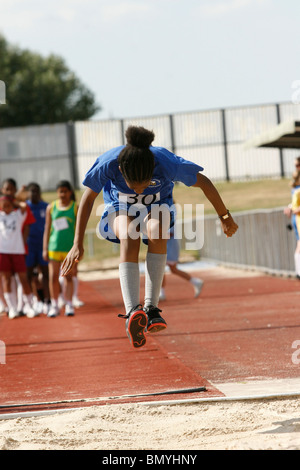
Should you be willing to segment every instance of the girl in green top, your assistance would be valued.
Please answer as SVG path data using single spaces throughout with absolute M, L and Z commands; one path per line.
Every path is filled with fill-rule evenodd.
M 61 264 L 67 255 L 73 244 L 77 212 L 77 205 L 74 199 L 74 192 L 69 182 L 64 180 L 58 183 L 56 188 L 58 199 L 54 201 L 47 207 L 43 249 L 43 256 L 45 260 L 49 261 L 49 285 L 51 300 L 51 307 L 48 314 L 49 317 L 54 317 L 59 314 L 58 299 L 60 292 L 59 276 Z M 71 271 L 65 278 L 65 290 L 64 294 L 66 302 L 65 315 L 70 316 L 74 315 L 74 311 L 72 303 L 73 289 L 73 282 L 72 278 L 73 274 Z

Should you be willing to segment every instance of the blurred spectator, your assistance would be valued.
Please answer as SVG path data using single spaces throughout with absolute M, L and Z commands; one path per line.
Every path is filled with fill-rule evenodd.
M 78 265 L 76 264 L 73 268 L 72 272 L 73 290 L 72 303 L 73 307 L 79 308 L 80 307 L 84 305 L 84 302 L 79 299 L 78 294 Z M 61 290 L 59 297 L 58 304 L 59 304 L 59 308 L 62 308 L 65 304 L 65 280 L 63 276 L 60 276 L 59 279 Z M 76 198 L 74 190 L 72 193 L 72 200 L 76 202 Z
M 179 269 L 177 266 L 179 260 L 180 248 L 179 240 L 174 237 L 174 232 L 171 228 L 170 233 L 170 238 L 167 243 L 167 259 L 166 263 L 170 270 L 172 274 L 176 275 L 189 282 L 190 282 L 194 289 L 194 296 L 195 298 L 199 296 L 201 292 L 203 284 L 203 282 L 200 278 L 193 277 L 188 273 L 184 271 Z M 166 275 L 164 275 L 160 292 L 159 300 L 166 300 L 166 295 L 165 291 L 166 283 Z
M 295 269 L 297 278 L 300 279 L 300 157 L 297 157 L 295 161 L 295 171 L 292 176 L 291 185 L 292 201 L 290 205 L 284 210 L 285 214 L 291 219 L 291 228 L 294 229 L 295 234 L 297 243 L 294 255 Z
M 35 223 L 31 224 L 27 240 L 28 252 L 26 256 L 27 275 L 36 299 L 36 309 L 41 313 L 47 314 L 50 307 L 49 278 L 48 271 L 48 262 L 43 259 L 43 238 L 45 226 L 47 203 L 42 199 L 40 186 L 37 183 L 33 182 L 26 187 L 26 194 L 27 198 L 26 203 L 31 210 L 35 219 Z
M 1 193 L 4 195 L 11 196 L 15 201 L 22 200 L 20 197 L 20 193 L 22 193 L 22 190 L 17 193 L 17 185 L 16 181 L 12 178 L 8 178 L 3 181 L 1 189 Z M 19 315 L 23 315 L 23 308 L 24 304 L 23 299 L 23 293 L 22 284 L 19 279 L 18 274 L 15 274 L 12 284 L 12 290 L 14 291 L 17 298 L 17 308 Z M 30 225 L 36 221 L 30 209 L 27 204 L 23 204 L 26 209 L 26 215 L 25 219 L 23 223 L 22 231 L 25 249 L 26 255 L 28 251 L 27 244 L 27 239 Z
M 17 273 L 23 290 L 24 307 L 23 312 L 31 319 L 37 314 L 33 308 L 33 302 L 32 293 L 27 278 L 25 258 L 25 250 L 24 241 L 22 233 L 22 227 L 26 216 L 26 205 L 23 203 L 18 203 L 12 196 L 2 195 L 0 197 L 0 269 L 3 285 L 4 297 L 9 310 L 8 314 L 10 319 L 17 318 L 18 312 L 16 298 L 11 289 L 11 281 L 13 273 Z
M 51 307 L 48 313 L 48 317 L 56 317 L 59 313 L 59 307 L 58 303 L 60 291 L 59 276 L 61 264 L 67 255 L 73 244 L 77 212 L 77 205 L 74 199 L 74 193 L 72 187 L 68 181 L 62 180 L 57 185 L 57 199 L 48 205 L 46 213 L 46 222 L 44 234 L 43 251 L 44 260 L 49 261 L 49 284 L 51 300 Z M 73 291 L 73 273 L 71 272 L 65 278 L 64 296 L 66 304 L 65 309 L 65 315 L 70 316 L 74 316 L 74 308 L 72 303 Z
M 167 257 L 166 264 L 169 268 L 172 274 L 176 275 L 189 282 L 190 282 L 194 289 L 194 294 L 195 298 L 199 296 L 202 290 L 203 282 L 201 279 L 193 277 L 185 271 L 180 270 L 177 266 L 179 260 L 180 250 L 180 245 L 179 241 L 175 236 L 174 227 L 169 230 L 170 237 L 167 243 Z M 159 300 L 166 300 L 166 295 L 165 291 L 166 283 L 166 275 L 164 275 L 160 291 Z M 173 198 L 173 202 L 175 205 L 175 201 Z

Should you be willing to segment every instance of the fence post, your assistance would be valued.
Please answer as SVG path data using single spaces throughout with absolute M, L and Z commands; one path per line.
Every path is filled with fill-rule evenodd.
M 4 81 L 0 80 L 0 105 L 6 104 L 6 86 Z
M 126 145 L 125 136 L 124 121 L 123 119 L 120 120 L 121 134 L 121 145 Z
M 175 139 L 174 128 L 173 115 L 169 115 L 170 132 L 171 144 L 171 151 L 174 153 L 176 153 Z
M 70 121 L 66 124 L 66 128 L 68 147 L 68 153 L 70 166 L 70 170 L 72 183 L 74 189 L 78 189 L 79 187 L 78 177 L 77 162 L 76 136 L 75 131 L 75 126 L 74 122 Z
M 281 178 L 284 178 L 285 176 L 284 162 L 283 155 L 283 149 L 279 148 L 280 169 L 281 174 Z M 281 122 L 280 112 L 280 108 L 279 104 L 274 105 L 276 106 L 277 124 L 279 125 Z
M 221 111 L 222 121 L 223 137 L 224 157 L 225 169 L 226 177 L 226 181 L 230 181 L 229 169 L 228 160 L 228 156 L 227 139 L 226 122 L 225 109 L 222 109 Z

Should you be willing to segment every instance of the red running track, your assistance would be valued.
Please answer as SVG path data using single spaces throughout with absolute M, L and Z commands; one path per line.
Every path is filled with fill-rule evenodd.
M 80 282 L 80 296 L 86 305 L 76 310 L 76 317 L 68 318 L 63 315 L 53 319 L 42 316 L 34 319 L 20 318 L 11 321 L 6 317 L 0 317 L 0 339 L 6 345 L 6 364 L 0 364 L 0 413 L 66 408 L 99 404 L 214 397 L 223 396 L 216 384 L 248 379 L 278 379 L 299 377 L 300 366 L 292 362 L 292 345 L 295 340 L 300 340 L 300 322 L 299 307 L 300 283 L 296 280 L 272 277 L 268 275 L 237 277 L 235 270 L 212 269 L 193 273 L 203 278 L 205 282 L 200 298 L 194 299 L 192 285 L 173 275 L 168 275 L 166 291 L 168 299 L 160 304 L 169 327 L 165 331 L 147 336 L 147 343 L 143 348 L 136 350 L 130 344 L 125 332 L 125 321 L 117 317 L 118 313 L 124 313 L 118 279 Z M 141 296 L 145 292 L 141 282 Z

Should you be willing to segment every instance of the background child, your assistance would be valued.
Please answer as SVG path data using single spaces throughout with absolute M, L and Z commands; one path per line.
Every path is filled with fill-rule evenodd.
M 172 229 L 170 232 L 170 238 L 167 243 L 167 259 L 166 263 L 168 266 L 172 274 L 176 275 L 189 282 L 190 282 L 194 289 L 194 297 L 197 298 L 200 294 L 203 286 L 203 282 L 200 278 L 193 277 L 188 273 L 184 271 L 179 269 L 177 266 L 179 260 L 180 248 L 179 240 L 174 237 L 174 232 Z M 159 299 L 162 300 L 166 300 L 166 295 L 165 291 L 166 283 L 166 275 L 164 275 L 161 289 Z
M 178 269 L 177 265 L 179 260 L 180 250 L 180 245 L 179 240 L 175 237 L 174 226 L 170 231 L 170 237 L 167 243 L 167 258 L 166 263 L 172 273 L 190 282 L 194 289 L 194 295 L 196 299 L 200 294 L 203 286 L 203 282 L 200 278 L 193 277 L 188 273 L 179 269 Z M 166 286 L 166 275 L 164 275 L 160 292 L 159 300 L 166 300 L 165 288 Z M 173 202 L 175 205 L 175 201 L 173 198 Z
M 2 195 L 0 197 L 0 269 L 3 285 L 4 296 L 9 310 L 9 319 L 16 318 L 18 315 L 16 300 L 11 288 L 11 279 L 13 274 L 18 274 L 23 290 L 24 307 L 23 312 L 30 318 L 34 317 L 36 314 L 33 308 L 33 302 L 31 290 L 27 278 L 25 259 L 25 249 L 22 228 L 26 215 L 26 204 L 18 203 L 10 196 Z
M 43 238 L 45 226 L 46 214 L 48 203 L 42 200 L 40 187 L 37 183 L 33 182 L 26 187 L 27 204 L 33 214 L 35 219 L 35 223 L 31 224 L 29 228 L 29 232 L 27 240 L 28 252 L 26 256 L 27 275 L 33 291 L 36 297 L 37 304 L 41 313 L 48 313 L 48 308 L 50 300 L 48 268 L 48 262 L 43 259 Z
M 23 201 L 22 196 L 23 192 L 23 186 L 19 192 L 18 190 L 16 181 L 12 178 L 8 178 L 3 181 L 1 191 L 2 194 L 12 197 L 16 201 Z M 12 280 L 12 294 L 16 295 L 17 309 L 20 316 L 24 313 L 23 310 L 24 305 L 23 298 L 23 293 L 22 284 L 19 279 L 18 274 L 15 274 Z M 29 253 L 28 252 L 27 240 L 31 224 L 35 222 L 35 219 L 28 205 L 27 204 L 23 204 L 26 209 L 26 216 L 22 227 L 22 231 L 24 242 L 25 250 L 25 254 Z
M 296 248 L 294 254 L 294 259 L 296 275 L 299 280 L 300 278 L 300 157 L 297 157 L 295 161 L 295 170 L 292 176 L 291 185 L 291 189 L 292 201 L 290 205 L 284 210 L 285 214 L 291 219 L 291 227 L 294 231 L 296 238 Z
M 73 268 L 72 272 L 73 288 L 72 305 L 77 308 L 81 307 L 85 304 L 84 303 L 83 301 L 79 299 L 78 294 L 79 281 L 78 280 L 78 265 L 76 264 Z M 65 280 L 63 276 L 60 276 L 59 279 L 61 290 L 59 297 L 58 304 L 59 304 L 59 308 L 61 308 L 66 305 L 65 298 Z M 72 200 L 76 202 L 76 198 L 75 193 L 73 190 L 72 196 Z
M 291 217 L 292 219 L 292 224 L 296 235 L 297 243 L 294 255 L 296 274 L 297 278 L 300 279 L 300 173 L 298 167 L 298 171 L 296 175 L 294 175 L 294 181 L 292 193 L 292 201 L 291 205 L 292 213 Z
M 64 180 L 58 183 L 56 188 L 58 199 L 48 205 L 46 213 L 46 220 L 43 243 L 43 256 L 45 260 L 49 261 L 49 284 L 51 300 L 51 307 L 48 313 L 48 317 L 56 317 L 59 313 L 58 301 L 60 293 L 60 288 L 59 277 L 61 264 L 67 255 L 73 244 L 77 211 L 77 205 L 74 200 L 74 195 L 72 186 L 68 181 Z M 65 307 L 65 315 L 70 316 L 74 315 L 74 309 L 72 304 L 73 288 L 72 271 L 65 278 L 65 284 L 64 295 L 66 304 Z

